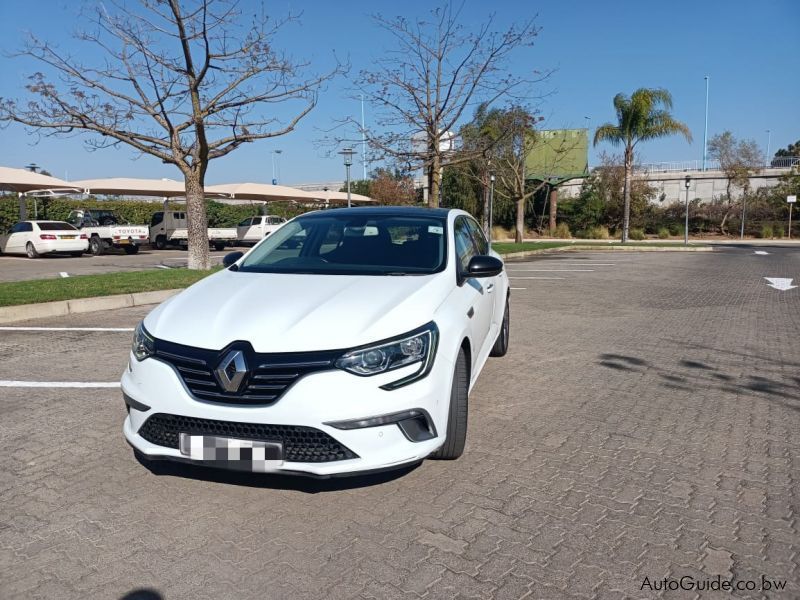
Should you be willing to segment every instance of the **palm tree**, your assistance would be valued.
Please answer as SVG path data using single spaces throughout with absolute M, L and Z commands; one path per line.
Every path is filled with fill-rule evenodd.
M 689 128 L 685 124 L 674 119 L 669 111 L 672 107 L 672 97 L 668 90 L 640 88 L 629 97 L 621 93 L 615 96 L 613 102 L 617 114 L 618 124 L 606 123 L 596 129 L 593 143 L 595 147 L 599 142 L 607 141 L 615 146 L 624 145 L 624 212 L 622 242 L 627 242 L 629 231 L 631 182 L 635 147 L 640 142 L 681 133 L 690 143 L 692 138 Z

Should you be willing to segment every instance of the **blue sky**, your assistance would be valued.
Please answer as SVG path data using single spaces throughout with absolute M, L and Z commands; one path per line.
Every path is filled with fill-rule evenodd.
M 612 97 L 619 92 L 629 93 L 639 87 L 666 87 L 673 95 L 675 116 L 688 124 L 694 135 L 693 145 L 678 137 L 649 143 L 640 148 L 644 162 L 701 159 L 705 94 L 704 75 L 710 75 L 709 136 L 729 128 L 737 137 L 754 138 L 765 150 L 770 129 L 772 151 L 800 138 L 800 78 L 795 60 L 800 54 L 800 3 L 795 0 L 733 0 L 726 2 L 676 1 L 659 3 L 623 0 L 612 2 L 547 0 L 531 1 L 496 0 L 491 3 L 466 0 L 462 22 L 467 26 L 480 24 L 492 9 L 500 26 L 537 14 L 541 32 L 535 47 L 518 52 L 510 68 L 515 72 L 556 69 L 537 90 L 548 95 L 539 105 L 548 127 L 583 127 L 613 120 Z M 371 23 L 370 14 L 424 16 L 432 3 L 418 0 L 403 1 L 337 2 L 287 0 L 265 4 L 274 13 L 302 12 L 301 21 L 278 39 L 285 50 L 296 57 L 309 59 L 321 69 L 330 66 L 332 53 L 349 58 L 352 74 L 363 68 L 391 42 Z M 361 113 L 359 102 L 348 99 L 348 80 L 343 78 L 328 85 L 315 111 L 292 133 L 281 138 L 256 142 L 210 165 L 207 182 L 268 181 L 272 178 L 272 151 L 279 148 L 281 184 L 336 180 L 344 176 L 340 156 L 329 157 L 318 141 L 337 118 Z M 138 157 L 127 149 L 87 152 L 80 138 L 38 139 L 14 125 L 0 131 L 0 165 L 21 167 L 33 160 L 59 177 L 74 179 L 119 176 L 181 178 L 177 169 L 150 157 Z M 72 38 L 81 2 L 64 0 L 1 0 L 0 7 L 0 97 L 24 98 L 24 83 L 33 66 L 24 60 L 9 58 L 8 53 L 18 48 L 25 31 L 32 31 L 54 44 L 80 51 Z M 590 164 L 595 163 L 599 148 L 590 150 Z M 368 126 L 371 107 L 366 107 Z

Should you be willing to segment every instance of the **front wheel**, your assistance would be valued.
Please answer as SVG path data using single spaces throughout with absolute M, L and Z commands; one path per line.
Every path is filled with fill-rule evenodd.
M 490 352 L 490 356 L 495 357 L 501 357 L 506 355 L 509 346 L 510 330 L 510 317 L 509 302 L 507 297 L 505 309 L 500 331 L 496 340 Z
M 166 237 L 163 235 L 158 235 L 155 240 L 155 246 L 157 250 L 163 250 L 166 248 L 167 242 Z
M 443 460 L 453 460 L 458 458 L 462 455 L 465 444 L 467 431 L 469 376 L 466 354 L 462 348 L 459 352 L 454 370 L 449 407 L 445 443 L 431 455 L 431 458 Z
M 29 258 L 34 259 L 39 258 L 40 255 L 31 241 L 26 244 L 26 253 L 28 257 Z

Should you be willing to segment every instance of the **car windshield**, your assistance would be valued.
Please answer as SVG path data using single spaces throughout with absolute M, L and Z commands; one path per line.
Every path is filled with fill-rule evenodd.
M 37 225 L 40 230 L 45 231 L 77 230 L 76 228 L 69 224 L 65 222 L 38 222 Z
M 443 270 L 446 264 L 445 219 L 437 216 L 375 215 L 341 213 L 337 215 L 316 214 L 295 219 L 274 233 L 248 255 L 240 266 L 239 271 L 273 273 L 347 275 L 425 275 Z

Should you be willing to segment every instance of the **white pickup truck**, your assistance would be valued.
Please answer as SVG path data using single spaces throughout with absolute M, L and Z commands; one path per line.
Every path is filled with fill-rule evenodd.
M 254 216 L 243 220 L 237 227 L 237 237 L 240 244 L 255 244 L 275 231 L 285 223 L 286 219 L 280 216 L 266 215 Z
M 150 243 L 157 249 L 163 249 L 170 245 L 175 246 L 188 246 L 188 237 L 186 213 L 182 211 L 160 211 L 153 214 L 150 225 L 149 232 Z M 217 250 L 223 250 L 226 245 L 237 242 L 237 228 L 208 228 L 208 237 L 210 245 Z
M 94 255 L 100 255 L 107 249 L 111 247 L 124 250 L 126 254 L 134 254 L 138 253 L 140 245 L 149 243 L 148 230 L 147 225 L 131 225 L 124 222 L 112 211 L 106 210 L 84 209 L 77 209 L 70 212 L 66 221 L 78 229 L 89 238 L 89 251 Z

